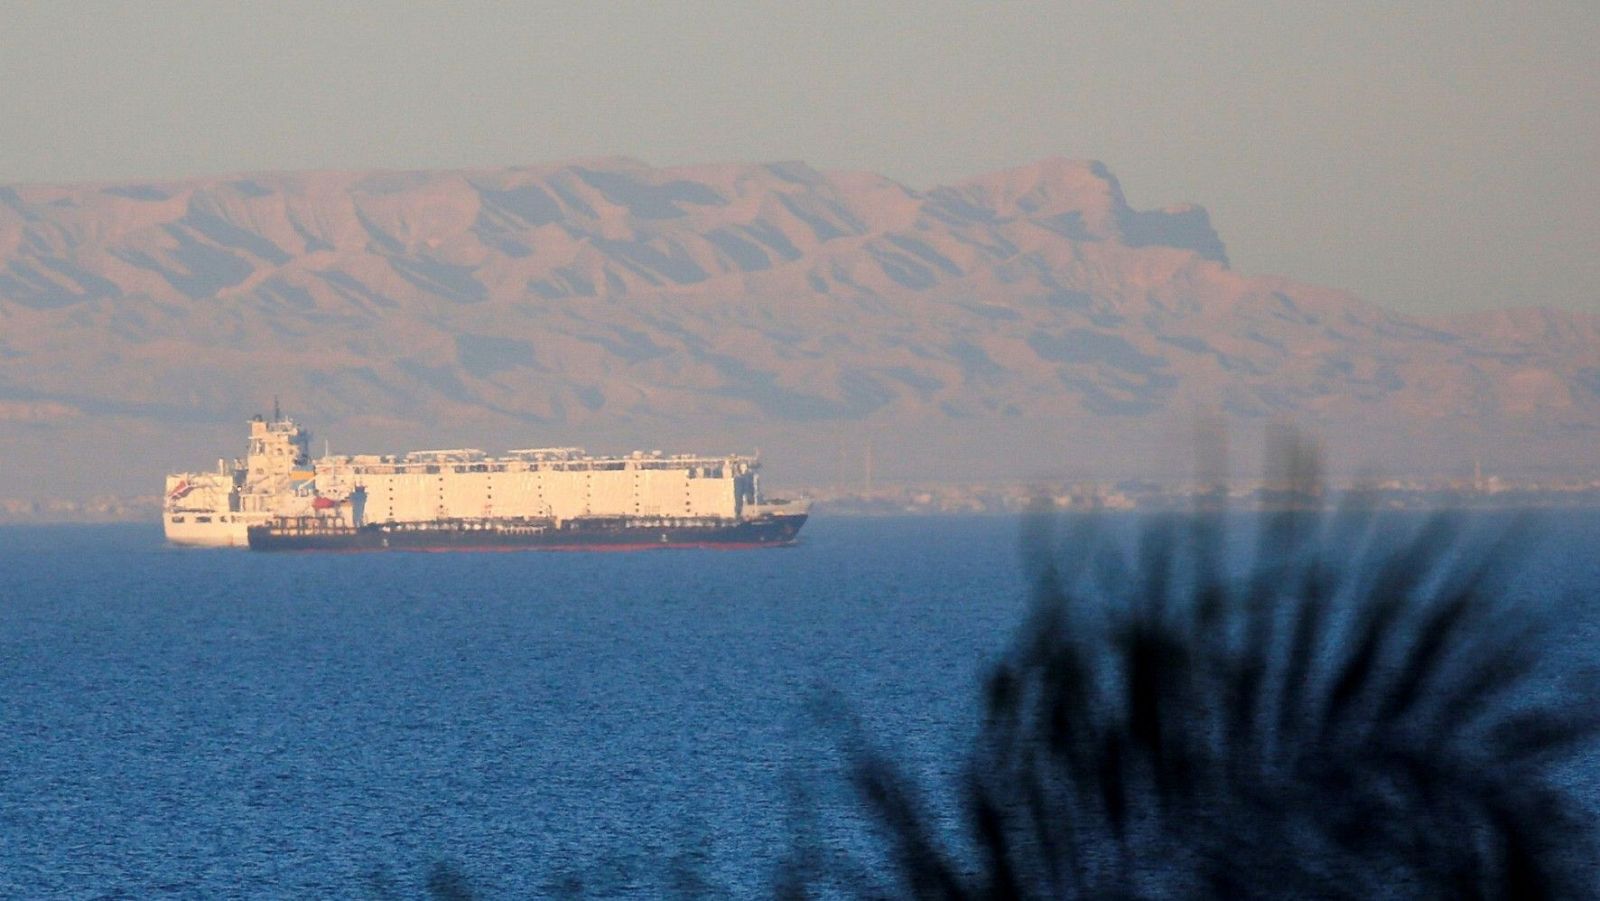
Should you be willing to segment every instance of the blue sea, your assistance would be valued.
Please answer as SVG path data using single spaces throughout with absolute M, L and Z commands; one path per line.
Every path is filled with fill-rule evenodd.
M 562 895 L 760 894 L 800 825 L 819 815 L 837 831 L 852 797 L 840 776 L 843 744 L 865 734 L 934 794 L 951 787 L 978 724 L 981 679 L 1006 650 L 1029 609 L 1016 519 L 850 519 L 821 516 L 809 523 L 798 547 L 751 551 L 670 550 L 635 553 L 276 555 L 166 547 L 156 526 L 0 527 L 0 897 L 417 897 L 442 864 L 484 898 Z M 1529 597 L 1571 592 L 1600 604 L 1600 512 L 1547 514 L 1516 583 Z M 1600 613 L 1581 605 L 1569 652 L 1592 659 Z

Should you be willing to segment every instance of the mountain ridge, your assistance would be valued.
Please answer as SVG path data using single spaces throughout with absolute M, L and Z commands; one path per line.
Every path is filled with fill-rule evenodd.
M 61 447 L 95 447 L 137 436 L 138 453 L 108 479 L 131 485 L 166 466 L 191 465 L 197 441 L 232 453 L 231 424 L 280 394 L 319 428 L 367 446 L 501 441 L 521 446 L 533 431 L 577 443 L 694 441 L 697 450 L 767 445 L 806 478 L 832 472 L 839 447 L 879 446 L 886 476 L 969 475 L 1045 471 L 1065 459 L 1094 472 L 1134 474 L 1182 465 L 1171 445 L 1196 416 L 1224 416 L 1247 430 L 1283 418 L 1326 432 L 1338 453 L 1367 455 L 1391 470 L 1463 466 L 1466 458 L 1578 467 L 1600 426 L 1600 316 L 1550 310 L 1407 318 L 1337 291 L 1235 271 L 1203 206 L 1134 210 L 1104 163 L 1053 158 L 920 191 L 871 172 L 821 172 L 801 162 L 656 167 L 621 157 L 523 167 L 442 171 L 259 173 L 172 181 L 0 187 L 0 453 L 18 482 L 60 478 Z

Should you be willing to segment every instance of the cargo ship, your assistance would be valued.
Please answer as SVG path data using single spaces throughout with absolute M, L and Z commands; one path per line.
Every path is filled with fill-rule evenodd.
M 177 545 L 248 548 L 261 551 L 498 550 L 564 549 L 625 550 L 671 547 L 769 547 L 793 544 L 809 513 L 806 502 L 762 497 L 758 456 L 677 454 L 639 451 L 617 456 L 593 456 L 578 448 L 528 448 L 491 456 L 475 449 L 435 450 L 393 454 L 309 456 L 310 432 L 276 410 L 271 418 L 253 417 L 244 458 L 219 461 L 216 471 L 167 475 L 163 519 L 167 541 Z

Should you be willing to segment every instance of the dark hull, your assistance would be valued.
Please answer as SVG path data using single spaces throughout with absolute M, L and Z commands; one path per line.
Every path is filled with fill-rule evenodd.
M 637 550 L 682 547 L 725 548 L 771 547 L 792 544 L 807 518 L 805 513 L 767 516 L 751 520 L 693 520 L 689 521 L 606 519 L 577 520 L 563 523 L 494 520 L 372 524 L 360 527 L 324 526 L 297 521 L 248 528 L 248 543 L 252 550 L 279 551 L 370 551 L 393 550 L 432 551 L 597 550 Z

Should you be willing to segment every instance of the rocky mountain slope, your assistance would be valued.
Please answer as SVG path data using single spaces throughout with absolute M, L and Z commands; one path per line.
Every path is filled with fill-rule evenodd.
M 779 482 L 853 478 L 870 443 L 880 478 L 1167 475 L 1186 466 L 1188 433 L 1197 414 L 1229 417 L 1243 436 L 1278 418 L 1318 429 L 1341 458 L 1397 471 L 1568 468 L 1592 464 L 1600 426 L 1600 317 L 1530 308 L 1433 322 L 1404 317 L 1335 291 L 1230 270 L 1223 243 L 1200 207 L 1134 210 L 1102 164 L 1054 159 L 922 192 L 870 173 L 821 173 L 799 163 L 658 168 L 615 159 L 485 171 L 272 174 L 167 183 L 0 187 L 0 492 L 138 490 L 170 467 L 200 465 L 242 446 L 240 421 L 278 397 L 343 450 L 582 443 L 594 448 L 764 449 Z

